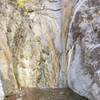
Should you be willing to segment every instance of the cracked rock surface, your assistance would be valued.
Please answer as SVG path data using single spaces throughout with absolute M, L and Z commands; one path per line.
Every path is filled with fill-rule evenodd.
M 20 90 L 23 90 L 23 88 L 46 88 L 44 89 L 51 88 L 65 88 L 70 87 L 72 90 L 80 95 L 90 99 L 91 100 L 99 100 L 100 96 L 100 0 L 0 0 L 0 80 L 1 78 L 0 85 L 0 95 L 2 100 L 2 97 L 7 96 L 13 95 L 19 93 Z M 59 93 L 60 89 L 57 95 L 56 92 L 57 92 L 55 89 L 55 94 L 60 98 Z M 51 92 L 46 95 L 53 95 Z M 65 100 L 66 95 L 64 99 L 62 96 L 61 100 Z M 56 98 L 50 97 L 52 100 Z M 44 91 L 48 92 L 49 90 Z M 42 100 L 48 99 L 46 98 Z
M 75 8 L 70 25 L 69 29 L 67 45 L 67 49 L 69 53 L 68 70 L 68 83 L 70 88 L 79 94 L 83 96 L 87 97 L 91 100 L 99 100 L 100 98 L 100 35 L 100 0 L 79 0 L 76 5 Z

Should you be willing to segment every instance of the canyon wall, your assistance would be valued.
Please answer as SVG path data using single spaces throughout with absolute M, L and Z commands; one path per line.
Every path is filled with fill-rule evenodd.
M 89 98 L 91 100 L 99 100 L 100 96 L 100 1 L 98 0 L 0 0 L 0 80 L 1 78 L 0 87 L 0 94 L 1 96 L 13 94 L 24 88 L 35 88 L 33 87 L 40 88 L 64 88 L 69 87 L 75 92 L 82 96 Z
M 68 85 L 72 90 L 76 92 L 82 96 L 88 97 L 91 100 L 99 100 L 100 98 L 100 1 L 98 0 L 79 0 L 75 6 L 74 5 L 74 9 L 71 21 L 69 26 L 69 30 L 68 34 L 66 51 L 68 54 Z
M 4 90 L 4 93 L 7 95 L 14 93 L 18 90 L 25 87 L 34 88 L 32 87 L 43 88 L 58 88 L 67 87 L 66 69 L 65 71 L 63 68 L 63 55 L 62 36 L 61 32 L 62 18 L 62 2 L 59 0 L 36 0 L 38 1 L 32 0 L 28 0 L 30 1 L 24 0 L 0 0 L 0 73 L 3 86 Z

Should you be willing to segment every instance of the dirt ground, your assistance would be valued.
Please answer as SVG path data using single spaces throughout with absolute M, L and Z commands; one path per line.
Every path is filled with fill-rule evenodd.
M 85 98 L 84 98 L 73 92 L 69 89 L 35 89 L 37 88 L 31 89 L 33 88 L 29 89 L 30 88 L 26 89 L 23 89 L 25 90 L 21 91 L 22 92 L 16 95 L 10 96 L 9 96 L 7 100 L 89 100 Z

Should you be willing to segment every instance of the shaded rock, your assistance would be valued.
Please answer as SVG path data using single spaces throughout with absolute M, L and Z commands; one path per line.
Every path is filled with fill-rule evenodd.
M 27 88 L 23 90 L 23 94 L 22 98 L 17 98 L 17 100 L 87 100 L 87 99 L 80 96 L 73 92 L 69 89 L 65 89 L 61 88 L 63 89 L 57 89 L 59 88 L 55 89 L 49 89 L 51 88 L 47 89 L 41 89 L 33 88 L 35 89 L 30 88 L 32 89 Z M 10 99 L 11 97 L 7 100 L 16 100 L 14 99 Z
M 99 0 L 79 0 L 76 5 L 75 8 L 71 23 L 70 24 L 68 38 L 67 45 L 67 49 L 69 53 L 68 72 L 68 83 L 70 88 L 74 91 L 83 96 L 87 97 L 91 100 L 99 100 L 100 98 L 100 78 L 99 74 L 100 68 L 100 39 L 98 35 L 100 30 L 100 25 L 99 20 L 97 21 L 95 20 L 99 19 L 100 4 Z

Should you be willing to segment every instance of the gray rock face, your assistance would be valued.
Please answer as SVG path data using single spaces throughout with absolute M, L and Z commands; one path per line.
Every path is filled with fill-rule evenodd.
M 69 52 L 68 75 L 68 83 L 70 88 L 81 95 L 87 97 L 92 100 L 100 100 L 100 35 L 99 37 L 100 31 L 100 1 L 98 0 L 79 0 L 76 5 L 75 8 L 71 23 L 70 24 L 68 37 L 67 46 L 67 50 L 71 49 Z
M 92 100 L 99 100 L 100 96 L 100 0 L 63 0 L 65 1 L 57 0 L 0 0 L 0 72 L 1 86 L 0 91 L 2 91 L 0 95 L 8 95 L 16 93 L 20 89 L 28 87 L 29 88 L 63 88 L 67 87 L 67 81 L 68 79 L 68 84 L 71 89 L 81 95 L 87 97 Z M 66 55 L 66 50 L 68 54 L 68 58 Z M 69 32 L 67 35 L 68 29 L 69 26 Z M 70 21 L 70 26 L 69 24 Z M 67 44 L 66 42 L 67 39 Z M 2 89 L 3 86 L 3 91 Z
M 62 54 L 63 54 L 61 27 L 61 1 L 59 0 L 53 1 L 45 0 L 39 1 L 41 0 L 28 0 L 30 1 L 22 0 L 0 0 L 0 73 L 5 94 L 8 95 L 15 93 L 21 88 L 24 87 L 28 87 L 49 88 L 53 88 L 66 87 L 67 85 L 66 70 L 64 70 L 66 66 L 64 68 L 62 65 Z

